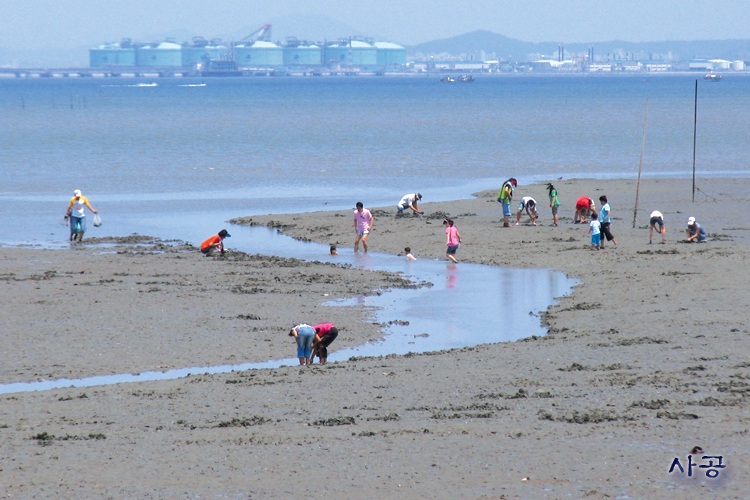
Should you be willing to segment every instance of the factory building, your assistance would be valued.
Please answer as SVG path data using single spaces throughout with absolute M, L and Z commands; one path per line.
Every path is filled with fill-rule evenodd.
M 376 42 L 372 45 L 376 48 L 377 58 L 377 65 L 385 67 L 389 66 L 402 65 L 406 65 L 406 49 L 399 45 L 388 42 Z
M 221 39 L 213 39 L 209 42 L 202 37 L 194 37 L 192 45 L 182 44 L 182 52 L 181 65 L 184 67 L 193 67 L 199 63 L 205 64 L 211 60 L 224 60 L 228 58 L 228 47 L 222 43 Z
M 101 44 L 99 47 L 90 49 L 90 67 L 116 66 L 136 66 L 136 49 L 132 44 L 130 39 L 124 39 L 118 43 Z
M 254 42 L 242 42 L 234 45 L 234 49 L 235 61 L 239 67 L 258 66 L 282 66 L 284 63 L 284 48 L 268 41 L 259 40 Z
M 136 53 L 136 65 L 140 67 L 182 67 L 182 45 L 172 42 L 162 42 L 160 43 L 147 44 L 137 48 Z
M 377 65 L 377 49 L 365 41 L 357 40 L 340 40 L 326 45 L 324 49 L 324 64 L 339 64 L 343 66 L 350 66 L 365 67 Z
M 206 40 L 202 37 L 193 37 L 192 44 L 187 42 L 180 44 L 171 39 L 158 43 L 134 43 L 129 39 L 124 39 L 119 43 L 109 43 L 90 49 L 90 67 L 116 66 L 121 67 L 185 68 L 213 68 L 217 62 L 225 63 L 234 62 L 238 68 L 271 68 L 318 67 L 322 65 L 367 68 L 379 67 L 383 69 L 406 64 L 406 49 L 399 45 L 387 42 L 376 42 L 358 37 L 323 43 L 302 41 L 290 36 L 283 45 L 270 42 L 271 25 L 267 24 L 241 41 L 233 43 L 224 43 L 219 39 Z
M 288 37 L 283 49 L 283 65 L 287 67 L 302 66 L 320 66 L 322 63 L 322 48 L 318 45 L 314 43 L 305 41 L 300 41 L 293 37 Z

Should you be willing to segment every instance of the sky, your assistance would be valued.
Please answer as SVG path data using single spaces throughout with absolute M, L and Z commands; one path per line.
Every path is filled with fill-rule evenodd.
M 295 34 L 302 38 L 332 38 L 360 34 L 407 45 L 451 37 L 480 29 L 531 42 L 589 43 L 616 40 L 633 41 L 697 40 L 750 38 L 750 0 L 475 0 L 470 2 L 447 0 L 236 0 L 0 0 L 0 48 L 35 50 L 53 47 L 60 49 L 89 46 L 126 37 L 139 41 L 152 41 L 157 37 L 199 34 L 207 38 L 246 35 L 266 23 L 274 23 L 273 41 Z M 357 32 L 340 33 L 343 29 Z

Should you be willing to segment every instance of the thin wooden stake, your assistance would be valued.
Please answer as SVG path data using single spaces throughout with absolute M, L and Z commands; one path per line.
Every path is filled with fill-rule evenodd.
M 695 83 L 694 113 L 694 133 L 693 156 L 692 185 L 692 202 L 696 201 L 695 200 L 695 194 L 696 188 L 695 184 L 696 166 L 696 151 L 697 129 L 697 113 L 698 91 L 698 81 L 696 78 Z
M 642 145 L 640 155 L 638 176 L 633 220 L 632 227 L 635 228 L 636 226 L 637 213 L 639 200 L 639 192 L 642 170 L 643 157 L 644 153 L 647 126 L 647 122 L 649 99 L 646 100 L 644 122 L 642 140 Z

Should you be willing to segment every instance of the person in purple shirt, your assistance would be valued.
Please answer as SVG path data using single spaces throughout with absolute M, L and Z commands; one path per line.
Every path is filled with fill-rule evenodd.
M 374 218 L 369 210 L 363 208 L 363 202 L 357 202 L 355 211 L 354 212 L 354 224 L 356 235 L 354 246 L 354 251 L 358 253 L 360 240 L 362 243 L 365 254 L 368 250 L 367 238 L 374 225 Z

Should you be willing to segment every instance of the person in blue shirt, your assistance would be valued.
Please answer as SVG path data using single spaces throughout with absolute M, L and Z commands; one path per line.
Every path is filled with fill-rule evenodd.
M 607 241 L 612 241 L 616 248 L 617 247 L 617 243 L 610 230 L 611 216 L 611 209 L 606 196 L 602 194 L 599 198 L 602 207 L 599 213 L 599 221 L 601 224 L 601 233 L 605 236 Z M 600 247 L 602 250 L 604 247 L 604 237 L 602 237 Z
M 691 242 L 695 241 L 700 242 L 706 242 L 706 233 L 704 229 L 701 224 L 697 223 L 695 217 L 689 217 L 686 230 L 687 236 L 687 242 Z

